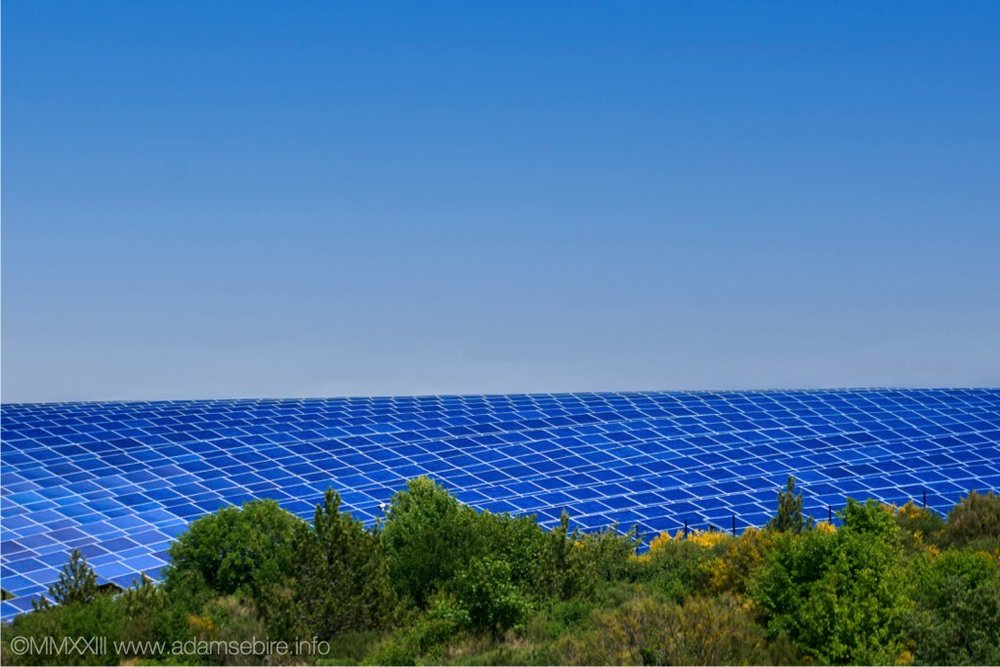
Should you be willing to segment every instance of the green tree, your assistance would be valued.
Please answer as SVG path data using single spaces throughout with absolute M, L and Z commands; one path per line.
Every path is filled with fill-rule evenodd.
M 96 579 L 96 574 L 78 549 L 74 549 L 71 553 L 67 564 L 63 566 L 57 582 L 48 587 L 48 591 L 55 603 L 61 605 L 92 602 L 97 596 L 99 591 Z M 37 609 L 46 607 L 50 605 L 44 595 L 38 600 L 33 602 L 33 606 Z
M 425 608 L 430 596 L 454 578 L 459 569 L 480 554 L 480 543 L 475 532 L 475 510 L 461 504 L 442 487 L 427 477 L 421 477 L 410 481 L 406 489 L 394 495 L 387 510 L 381 528 L 381 538 L 388 560 L 390 575 L 395 590 L 401 595 L 414 601 L 418 607 Z
M 1000 565 L 987 554 L 964 551 L 947 551 L 921 564 L 911 575 L 916 583 L 915 597 L 920 607 L 914 629 L 915 657 L 920 663 L 945 665 L 974 664 L 987 665 L 1000 663 Z
M 239 594 L 249 596 L 258 605 L 265 600 L 270 586 L 287 579 L 299 557 L 296 551 L 296 530 L 303 525 L 302 521 L 282 508 L 273 500 L 249 501 L 240 508 L 228 507 L 194 521 L 170 548 L 171 562 L 165 570 L 165 584 L 172 597 L 190 598 L 195 607 L 206 599 L 202 592 L 209 592 L 210 596 Z
M 992 491 L 982 494 L 973 491 L 952 508 L 949 514 L 940 538 L 942 546 L 972 546 L 987 550 L 1000 549 L 1000 496 Z
M 890 512 L 872 500 L 863 504 L 851 499 L 842 514 L 844 526 L 835 532 L 809 531 L 797 536 L 787 532 L 751 584 L 751 591 L 762 611 L 771 637 L 789 636 L 808 656 L 823 662 L 880 664 L 896 662 L 905 649 L 906 629 L 911 607 L 909 602 L 902 551 L 896 523 Z
M 472 628 L 496 633 L 511 628 L 524 620 L 531 609 L 530 601 L 512 581 L 510 565 L 505 561 L 490 557 L 475 558 L 457 577 L 454 586 L 460 608 L 467 610 Z
M 295 580 L 293 585 L 298 594 L 299 609 L 312 632 L 322 639 L 328 639 L 347 630 L 361 630 L 379 627 L 387 620 L 392 610 L 394 599 L 386 557 L 379 536 L 349 514 L 340 512 L 341 497 L 331 489 L 326 492 L 323 504 L 317 506 L 312 530 L 301 531 Z
M 780 532 L 788 532 L 799 533 L 813 525 L 813 520 L 805 518 L 802 512 L 803 506 L 803 497 L 801 492 L 796 493 L 795 486 L 795 480 L 793 476 L 789 476 L 786 485 L 786 490 L 778 492 L 778 506 L 776 515 L 768 522 L 767 527 Z

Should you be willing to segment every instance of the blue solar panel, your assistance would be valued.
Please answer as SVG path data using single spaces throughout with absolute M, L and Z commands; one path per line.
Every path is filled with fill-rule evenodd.
M 1000 483 L 1000 389 L 630 393 L 269 400 L 237 400 L 3 405 L 2 412 L 0 586 L 17 596 L 0 609 L 3 619 L 30 608 L 30 599 L 56 580 L 70 549 L 80 548 L 103 580 L 126 586 L 141 572 L 157 577 L 171 541 L 194 519 L 219 507 L 270 497 L 305 518 L 328 486 L 340 490 L 345 508 L 370 524 L 407 478 L 429 474 L 467 503 L 483 510 L 537 513 L 542 524 L 553 525 L 565 508 L 581 528 L 636 524 L 645 535 L 684 526 L 730 526 L 734 514 L 739 528 L 766 521 L 788 473 L 798 477 L 808 511 L 825 518 L 827 505 L 842 506 L 847 496 L 897 503 L 926 496 L 928 505 L 943 512 L 971 489 L 996 489 Z

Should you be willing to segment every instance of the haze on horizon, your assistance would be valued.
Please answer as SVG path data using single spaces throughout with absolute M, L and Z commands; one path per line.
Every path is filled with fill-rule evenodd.
M 2 393 L 3 402 L 82 400 L 862 386 L 1000 386 L 1000 38 L 1000 5 L 994 2 L 806 5 L 799 3 L 464 3 L 72 2 L 8 0 L 3 14 Z

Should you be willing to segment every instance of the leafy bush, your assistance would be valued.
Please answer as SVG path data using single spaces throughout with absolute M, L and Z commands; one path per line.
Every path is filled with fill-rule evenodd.
M 89 665 L 118 665 L 119 657 L 113 653 L 114 642 L 122 638 L 121 629 L 124 623 L 121 607 L 111 595 L 98 595 L 85 602 L 75 601 L 56 606 L 50 605 L 15 618 L 9 627 L 3 629 L 3 650 L 1 662 L 5 665 L 62 665 L 66 664 Z M 107 637 L 107 642 L 96 642 L 72 652 L 59 651 L 55 646 L 43 644 L 49 638 L 59 643 L 65 638 L 74 641 L 82 637 L 84 642 L 93 637 Z M 10 651 L 10 641 L 16 637 L 25 637 L 34 641 L 34 646 L 44 650 L 40 652 L 29 652 L 23 655 Z
M 769 651 L 763 630 L 754 624 L 751 615 L 730 596 L 692 599 L 683 604 L 668 602 L 653 596 L 641 595 L 616 610 L 599 614 L 594 620 L 594 629 L 581 635 L 565 637 L 557 646 L 561 663 L 569 664 L 647 664 L 654 665 L 737 664 L 767 664 L 776 661 Z
M 809 657 L 831 663 L 856 662 L 871 664 L 894 663 L 905 650 L 906 620 L 910 612 L 898 528 L 889 511 L 871 500 L 863 504 L 850 499 L 842 515 L 844 527 L 836 531 L 807 531 L 798 536 L 786 534 L 751 585 L 751 591 L 762 612 L 772 638 L 787 635 Z
M 708 560 L 701 563 L 699 569 L 698 585 L 706 593 L 715 594 L 727 592 L 738 595 L 747 593 L 752 574 L 764 564 L 780 538 L 781 533 L 769 530 L 760 530 L 750 527 L 737 537 L 721 540 L 714 549 L 714 555 Z
M 963 551 L 951 551 L 932 558 L 928 564 L 914 572 L 914 580 L 918 582 L 915 597 L 921 608 L 914 630 L 915 656 L 920 662 L 930 664 L 1000 664 L 1000 565 L 988 554 Z
M 526 596 L 511 582 L 511 568 L 506 562 L 490 557 L 474 559 L 469 567 L 458 575 L 454 587 L 461 608 L 467 611 L 470 622 L 473 629 L 497 632 L 510 628 L 523 621 L 531 610 L 531 605 Z
M 972 546 L 986 550 L 1000 549 L 1000 496 L 992 491 L 982 494 L 973 491 L 959 502 L 950 512 L 941 535 L 941 546 Z
M 312 530 L 300 532 L 292 586 L 296 603 L 291 611 L 305 626 L 309 635 L 327 639 L 347 630 L 364 630 L 380 627 L 390 616 L 394 602 L 386 557 L 378 535 L 366 529 L 362 523 L 348 514 L 340 512 L 340 496 L 328 489 L 322 506 L 317 506 Z M 291 617 L 284 625 L 294 627 L 296 619 Z
M 450 641 L 462 638 L 471 621 L 468 611 L 462 608 L 454 598 L 443 593 L 437 593 L 428 600 L 429 609 L 417 615 L 412 622 L 400 628 L 377 645 L 365 663 L 375 665 L 413 665 L 423 658 L 429 658 L 430 663 L 440 663 L 444 645 Z
M 381 530 L 381 538 L 387 557 L 392 583 L 398 593 L 414 601 L 418 607 L 424 608 L 432 594 L 454 578 L 457 571 L 479 554 L 479 542 L 475 533 L 475 510 L 461 504 L 442 487 L 428 478 L 421 477 L 408 482 L 406 490 L 397 493 L 391 500 Z
M 215 595 L 247 594 L 258 606 L 266 597 L 267 589 L 276 582 L 284 580 L 292 570 L 298 558 L 296 533 L 304 528 L 304 522 L 281 508 L 273 500 L 250 501 L 240 508 L 228 507 L 194 521 L 170 548 L 171 562 L 165 570 L 165 583 L 170 595 L 198 597 L 194 591 L 206 590 Z
M 938 514 L 913 502 L 913 500 L 894 510 L 894 517 L 899 528 L 901 537 L 906 548 L 911 551 L 917 550 L 937 541 L 944 526 L 945 522 Z
M 545 534 L 544 541 L 534 568 L 531 588 L 540 596 L 566 600 L 576 596 L 592 596 L 602 583 L 613 582 L 634 577 L 638 570 L 635 559 L 636 549 L 639 543 L 634 530 L 621 534 L 615 526 L 595 533 L 582 533 L 577 530 L 569 532 L 569 516 L 564 511 L 559 525 Z
M 707 533 L 703 537 L 698 533 L 691 533 L 690 539 L 686 538 L 678 531 L 675 535 L 665 532 L 652 540 L 648 552 L 635 559 L 641 565 L 640 578 L 652 584 L 654 588 L 671 599 L 680 602 L 700 589 L 706 575 L 706 569 L 716 552 L 716 548 L 725 537 L 721 532 Z
M 505 513 L 501 514 L 483 512 L 476 515 L 473 520 L 475 535 L 477 539 L 476 551 L 481 555 L 489 555 L 505 562 L 510 566 L 512 581 L 520 586 L 532 586 L 538 562 L 546 546 L 546 534 L 533 515 L 516 517 Z

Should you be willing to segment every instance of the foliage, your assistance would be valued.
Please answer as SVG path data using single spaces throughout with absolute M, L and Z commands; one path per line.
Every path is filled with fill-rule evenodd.
M 429 610 L 420 613 L 411 623 L 400 628 L 375 647 L 372 653 L 365 662 L 376 665 L 414 665 L 421 657 L 428 658 L 431 663 L 438 663 L 442 654 L 442 647 L 446 642 L 462 636 L 471 623 L 471 619 L 467 611 L 461 608 L 454 598 L 442 593 L 437 593 L 428 600 Z
M 763 613 L 771 637 L 786 635 L 809 657 L 829 663 L 857 662 L 871 664 L 894 663 L 905 649 L 905 630 L 909 609 L 898 529 L 890 513 L 872 500 L 862 504 L 850 499 L 843 513 L 844 527 L 834 532 L 808 531 L 796 537 L 786 533 L 750 587 Z
M 973 546 L 987 550 L 1000 550 L 1000 496 L 992 491 L 982 494 L 973 491 L 956 505 L 949 514 L 940 538 L 941 546 Z
M 312 530 L 300 530 L 296 544 L 298 556 L 294 570 L 294 610 L 311 633 L 321 639 L 328 639 L 347 630 L 365 630 L 379 627 L 388 620 L 395 602 L 382 542 L 377 534 L 364 528 L 362 523 L 348 514 L 340 512 L 340 496 L 331 489 L 326 492 L 323 504 L 316 508 Z
M 431 595 L 453 579 L 457 571 L 479 554 L 479 545 L 475 533 L 475 511 L 461 504 L 442 487 L 428 478 L 421 477 L 408 482 L 406 490 L 396 493 L 387 510 L 381 530 L 381 536 L 393 585 L 399 594 L 412 600 L 419 608 L 425 608 Z
M 707 534 L 703 537 L 698 532 L 692 532 L 686 539 L 679 530 L 675 535 L 665 532 L 652 540 L 648 552 L 635 559 L 643 566 L 640 575 L 641 579 L 650 583 L 654 589 L 671 599 L 680 602 L 698 590 L 705 578 L 706 567 L 712 559 L 720 540 L 725 538 L 722 533 Z
M 466 610 L 473 629 L 497 632 L 508 629 L 523 621 L 531 610 L 531 605 L 526 595 L 512 583 L 511 568 L 507 562 L 489 557 L 474 559 L 469 567 L 459 574 L 454 586 L 459 603 L 462 609 Z
M 563 511 L 560 523 L 544 535 L 544 541 L 535 564 L 532 589 L 542 596 L 566 600 L 578 596 L 593 596 L 601 582 L 614 582 L 634 577 L 637 571 L 635 553 L 639 542 L 634 529 L 622 534 L 615 526 L 593 533 L 583 533 L 578 530 L 569 531 L 569 515 Z
M 58 581 L 51 585 L 48 590 L 54 602 L 59 605 L 92 602 L 99 592 L 94 571 L 78 549 L 73 549 L 68 562 L 61 570 Z M 43 595 L 37 602 L 33 601 L 33 605 L 37 608 L 48 606 L 48 601 Z
M 703 591 L 711 594 L 728 593 L 742 595 L 747 593 L 752 575 L 764 564 L 780 538 L 780 533 L 770 530 L 761 530 L 751 527 L 735 538 L 726 537 L 718 542 L 714 548 L 714 555 L 700 565 L 698 583 Z
M 786 485 L 786 490 L 778 492 L 778 507 L 776 515 L 768 522 L 767 527 L 778 532 L 792 532 L 798 534 L 804 530 L 812 527 L 813 520 L 805 518 L 802 511 L 803 507 L 803 498 L 802 493 L 795 493 L 795 478 L 789 475 Z
M 918 550 L 937 541 L 945 523 L 939 515 L 931 510 L 917 505 L 914 501 L 910 501 L 898 508 L 893 508 L 894 517 L 900 532 L 905 547 L 911 551 Z
M 84 665 L 118 665 L 119 657 L 113 653 L 114 642 L 122 638 L 121 628 L 124 624 L 120 606 L 115 598 L 109 595 L 97 595 L 83 601 L 79 600 L 59 605 L 50 605 L 15 618 L 9 627 L 5 627 L 3 632 L 4 646 L 0 663 L 7 665 L 63 665 L 68 663 Z M 71 641 L 81 638 L 89 639 L 95 637 L 107 637 L 107 642 L 94 642 L 75 651 L 66 647 L 61 648 L 43 644 L 48 637 L 59 643 L 66 637 Z M 29 638 L 39 650 L 22 655 L 10 650 L 10 640 L 16 637 Z
M 737 664 L 764 664 L 773 662 L 763 630 L 754 624 L 752 617 L 733 597 L 694 598 L 684 603 L 668 602 L 650 595 L 640 595 L 614 611 L 598 614 L 592 631 L 577 636 L 567 635 L 558 646 L 561 662 L 565 664 L 650 664 L 654 665 Z
M 269 587 L 287 578 L 298 559 L 296 535 L 303 522 L 271 500 L 249 501 L 240 508 L 228 507 L 194 521 L 170 548 L 171 561 L 165 571 L 165 584 L 170 595 L 199 598 L 193 591 L 206 590 L 213 596 L 238 594 L 247 595 L 256 605 L 266 600 Z
M 936 664 L 1000 664 L 1000 564 L 987 554 L 964 551 L 949 551 L 919 564 L 914 579 L 917 583 L 915 598 L 920 604 L 922 613 L 918 614 L 914 629 L 915 656 L 921 663 Z
M 2 664 L 104 663 L 207 664 L 300 662 L 303 656 L 217 654 L 180 657 L 154 646 L 146 655 L 112 655 L 107 651 L 70 655 L 16 655 L 10 642 L 17 637 L 107 637 L 109 650 L 115 640 L 173 642 L 178 640 L 329 639 L 330 651 L 307 660 L 319 664 L 544 664 L 577 663 L 683 664 L 824 663 L 999 663 L 1000 655 L 1000 544 L 995 531 L 996 496 L 972 494 L 951 512 L 947 522 L 911 502 L 899 508 L 849 501 L 841 514 L 843 527 L 799 521 L 801 498 L 790 481 L 772 528 L 748 529 L 738 538 L 716 530 L 659 535 L 642 554 L 634 531 L 623 534 L 614 526 L 590 534 L 571 529 L 567 514 L 553 530 L 543 530 L 533 518 L 473 511 L 427 478 L 415 480 L 394 497 L 383 522 L 370 530 L 341 509 L 339 495 L 329 490 L 309 525 L 265 501 L 227 509 L 195 522 L 175 543 L 164 586 L 143 577 L 120 595 L 100 593 L 94 574 L 80 554 L 73 554 L 49 599 L 3 628 Z

